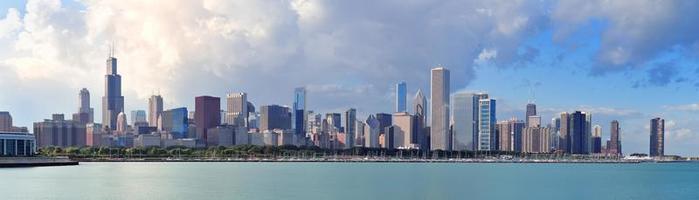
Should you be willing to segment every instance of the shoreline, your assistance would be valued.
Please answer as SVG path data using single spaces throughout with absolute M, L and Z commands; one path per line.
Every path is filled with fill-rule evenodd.
M 67 157 L 2 157 L 0 160 L 0 168 L 10 168 L 33 167 L 41 167 L 62 166 L 70 166 L 79 165 L 79 161 L 72 160 Z
M 418 159 L 185 159 L 163 158 L 147 158 L 125 159 L 121 158 L 115 159 L 83 159 L 75 159 L 76 161 L 89 163 L 92 162 L 160 162 L 164 163 L 173 162 L 190 162 L 194 163 L 205 162 L 236 162 L 240 163 L 245 162 L 261 162 L 300 163 L 459 163 L 464 164 L 475 163 L 495 163 L 512 164 L 516 163 L 527 164 L 559 164 L 557 163 L 566 164 L 638 164 L 651 161 L 627 160 L 544 160 L 546 159 L 538 160 L 534 159 L 510 160 L 486 159 L 462 159 L 440 160 Z

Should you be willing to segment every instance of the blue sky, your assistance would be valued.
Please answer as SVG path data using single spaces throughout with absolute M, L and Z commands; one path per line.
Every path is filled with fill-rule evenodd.
M 393 84 L 405 79 L 412 95 L 417 89 L 428 90 L 429 69 L 440 64 L 452 70 L 452 91 L 485 91 L 498 99 L 498 119 L 503 120 L 514 116 L 522 118 L 525 104 L 533 98 L 546 122 L 559 112 L 580 110 L 592 113 L 594 122 L 603 126 L 603 136 L 608 137 L 608 124 L 613 118 L 621 121 L 624 152 L 648 152 L 648 121 L 655 116 L 667 119 L 667 154 L 699 155 L 699 103 L 699 35 L 697 3 L 689 1 L 458 1 L 333 1 L 299 0 L 277 1 L 166 1 L 79 1 L 31 0 L 0 2 L 0 45 L 7 47 L 0 50 L 0 110 L 11 110 L 17 125 L 28 126 L 55 113 L 71 113 L 76 111 L 79 88 L 87 87 L 92 93 L 92 105 L 98 113 L 103 89 L 104 63 L 110 44 L 115 43 L 123 77 L 127 111 L 146 108 L 147 96 L 159 92 L 164 96 L 166 107 L 193 106 L 193 97 L 197 95 L 225 96 L 228 92 L 245 91 L 256 105 L 273 104 L 291 105 L 293 87 L 306 86 L 309 91 L 309 108 L 321 112 L 338 112 L 354 106 L 364 117 L 369 113 L 392 111 Z

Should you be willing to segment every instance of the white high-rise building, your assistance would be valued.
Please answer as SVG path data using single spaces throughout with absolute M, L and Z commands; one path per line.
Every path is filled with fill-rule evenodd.
M 450 115 L 449 103 L 450 99 L 449 95 L 450 89 L 450 74 L 448 69 L 441 67 L 431 69 L 431 109 L 431 150 L 451 150 L 451 143 L 449 127 L 450 121 L 449 119 Z

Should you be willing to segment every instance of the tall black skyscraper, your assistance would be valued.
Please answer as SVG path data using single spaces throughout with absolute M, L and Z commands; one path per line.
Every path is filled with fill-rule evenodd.
M 652 157 L 660 157 L 664 156 L 664 132 L 665 128 L 664 123 L 664 119 L 658 118 L 653 118 L 655 119 L 651 119 L 650 126 L 650 151 L 649 155 Z
M 109 129 L 114 130 L 116 129 L 117 119 L 118 114 L 124 111 L 124 98 L 121 92 L 121 76 L 117 72 L 117 60 L 111 52 L 110 55 L 106 62 L 105 89 L 105 94 L 102 99 L 102 116 L 103 125 L 109 127 Z
M 576 111 L 570 114 L 569 120 L 568 139 L 569 144 L 568 146 L 569 150 L 568 152 L 572 154 L 588 154 L 590 149 L 590 140 L 588 126 L 587 117 L 585 112 Z
M 536 116 L 537 114 L 536 108 L 536 104 L 532 103 L 528 103 L 526 106 L 526 111 L 525 122 L 526 126 L 529 126 L 529 117 L 532 116 Z

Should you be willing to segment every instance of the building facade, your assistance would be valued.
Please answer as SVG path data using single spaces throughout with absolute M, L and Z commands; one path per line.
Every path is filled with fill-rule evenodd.
M 153 95 L 149 98 L 148 103 L 149 106 L 148 111 L 148 122 L 149 126 L 153 126 L 153 127 L 157 126 L 157 122 L 158 118 L 163 111 L 163 100 L 161 96 L 159 95 Z
M 356 114 L 357 113 L 356 109 L 352 108 L 351 108 L 344 112 L 345 117 L 344 118 L 345 135 L 346 133 L 345 140 L 345 146 L 349 148 L 356 146 L 355 142 L 355 138 L 357 134 L 357 129 L 356 125 L 357 121 Z
M 11 156 L 9 157 L 18 156 L 31 156 L 36 153 L 36 149 L 35 136 L 31 134 L 27 133 L 10 132 L 4 131 L 0 131 L 0 156 Z
M 478 150 L 483 151 L 490 151 L 497 150 L 498 144 L 498 138 L 496 132 L 496 100 L 492 99 L 479 99 L 478 116 Z
M 615 120 L 613 120 L 610 124 L 610 138 L 607 144 L 607 154 L 612 155 L 621 155 L 623 154 L 620 136 L 620 130 L 621 132 L 619 121 Z
M 291 114 L 288 107 L 285 107 L 277 105 L 268 105 L 260 107 L 260 131 L 270 130 L 277 129 L 281 129 L 285 130 L 287 129 L 291 129 Z
M 395 92 L 396 96 L 395 103 L 395 112 L 407 112 L 407 85 L 405 81 L 400 82 L 396 84 Z
M 106 62 L 105 89 L 105 94 L 102 99 L 102 124 L 107 127 L 111 130 L 116 130 L 117 117 L 119 113 L 124 112 L 124 97 L 122 96 L 121 85 L 121 76 L 117 72 L 117 59 L 111 55 Z
M 208 96 L 199 96 L 195 98 L 195 118 L 194 118 L 196 129 L 196 139 L 201 143 L 205 143 L 207 140 L 207 133 L 208 129 L 220 125 L 221 120 L 220 109 L 220 98 L 216 97 Z
M 652 157 L 660 157 L 664 156 L 664 146 L 665 120 L 661 118 L 655 118 L 650 120 L 650 146 L 649 155 Z
M 54 114 L 51 119 L 47 119 L 41 122 L 34 122 L 34 135 L 36 138 L 36 147 L 42 147 L 54 146 L 59 147 L 81 147 L 86 145 L 86 130 L 85 125 L 71 120 L 65 120 L 64 114 Z
M 450 117 L 450 74 L 449 70 L 442 67 L 431 69 L 431 109 L 431 134 L 430 138 L 431 142 L 430 146 L 432 150 L 451 150 Z

